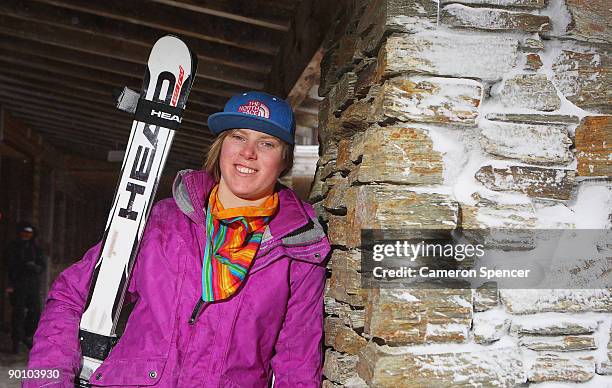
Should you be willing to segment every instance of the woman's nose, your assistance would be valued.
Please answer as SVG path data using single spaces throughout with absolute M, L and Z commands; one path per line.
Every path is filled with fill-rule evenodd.
M 240 155 L 248 159 L 252 159 L 256 158 L 256 146 L 254 142 L 252 142 L 246 141 L 241 149 Z

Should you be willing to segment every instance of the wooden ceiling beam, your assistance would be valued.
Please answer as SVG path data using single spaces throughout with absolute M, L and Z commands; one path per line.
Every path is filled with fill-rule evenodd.
M 57 73 L 34 67 L 29 71 L 25 71 L 30 67 L 25 65 L 20 65 L 20 68 L 16 68 L 6 59 L 0 56 L 0 74 L 35 80 L 53 84 L 59 84 L 62 86 L 68 86 L 86 93 L 90 93 L 101 98 L 101 103 L 107 103 L 113 106 L 115 102 L 113 96 L 113 91 L 122 88 L 109 86 L 89 79 L 79 78 Z M 203 107 L 217 111 L 221 110 L 225 102 L 226 98 L 215 97 L 217 101 L 205 102 L 214 98 L 209 95 L 205 95 L 194 90 L 190 95 L 188 104 L 191 109 L 199 110 Z M 2 66 L 3 62 L 6 65 Z M 6 63 L 10 64 L 7 67 Z
M 109 88 L 120 88 L 125 85 L 132 89 L 136 90 L 140 87 L 139 80 L 134 77 L 128 77 L 103 71 L 84 68 L 80 66 L 64 63 L 32 55 L 1 50 L 2 56 L 0 60 L 14 65 L 17 69 L 23 69 L 25 72 L 43 70 L 52 73 L 61 74 L 84 80 L 94 80 L 98 83 L 111 86 Z
M 71 112 L 66 112 L 59 109 L 38 106 L 25 108 L 20 104 L 15 105 L 15 102 L 8 102 L 0 93 L 0 101 L 17 114 L 26 114 L 30 113 L 33 117 L 38 117 L 44 114 L 44 119 L 50 122 L 59 121 L 72 125 L 76 124 L 74 121 L 75 115 Z M 89 127 L 94 128 L 90 131 L 93 134 L 106 133 L 113 136 L 114 140 L 126 144 L 129 137 L 129 132 L 131 129 L 131 122 L 125 123 L 110 121 L 105 121 L 101 123 L 100 121 L 92 121 L 87 118 L 81 119 L 77 122 L 84 129 Z M 214 139 L 213 135 L 199 130 L 183 126 L 174 137 L 182 142 L 192 142 L 198 145 L 208 145 L 212 143 Z
M 116 142 L 127 143 L 131 126 L 131 120 L 125 122 L 121 122 L 109 120 L 103 120 L 69 112 L 37 106 L 27 108 L 4 100 L 3 103 L 12 110 L 15 114 L 26 115 L 24 119 L 28 119 L 28 115 L 37 119 L 46 120 L 50 123 L 59 122 L 69 125 L 80 127 L 83 131 L 93 135 L 109 136 Z M 174 137 L 182 143 L 195 143 L 198 147 L 212 143 L 213 139 L 201 135 L 201 131 L 195 131 L 184 128 Z
M 126 141 L 132 124 L 132 118 L 128 115 L 117 115 L 113 116 L 105 113 L 96 115 L 88 111 L 79 110 L 75 111 L 66 106 L 60 105 L 50 102 L 33 101 L 29 99 L 7 94 L 0 89 L 0 101 L 9 106 L 24 109 L 28 109 L 33 112 L 45 112 L 53 117 L 56 115 L 70 119 L 78 118 L 80 123 L 100 126 L 108 130 L 113 128 L 117 128 L 118 132 L 112 132 L 126 137 Z M 183 124 L 177 134 L 182 139 L 189 139 L 207 144 L 212 143 L 214 138 L 212 134 L 196 126 L 187 125 Z M 104 120 L 99 118 L 104 116 Z M 100 129 L 95 132 L 99 133 Z
M 41 123 L 46 122 L 50 124 L 56 123 L 60 123 L 80 128 L 85 133 L 95 136 L 100 136 L 111 139 L 116 142 L 127 143 L 129 136 L 131 125 L 130 121 L 126 124 L 108 120 L 97 119 L 82 115 L 60 111 L 55 109 L 38 106 L 32 106 L 24 107 L 19 104 L 14 104 L 4 99 L 3 104 L 7 106 L 16 116 L 18 115 L 26 119 L 30 118 L 39 120 Z
M 63 152 L 67 155 L 79 155 L 91 159 L 93 158 L 98 161 L 102 161 L 107 160 L 108 148 L 93 146 L 89 143 L 73 139 L 68 139 L 52 134 L 45 134 L 46 141 L 49 145 L 57 148 L 59 152 Z M 168 175 L 175 176 L 177 171 L 188 168 L 193 169 L 200 169 L 203 163 L 204 151 L 193 153 L 173 147 L 170 152 L 167 159 L 163 174 Z M 61 166 L 56 167 L 61 168 Z
M 139 90 L 144 73 L 144 67 L 141 68 L 142 72 L 128 75 L 116 73 L 108 70 L 112 67 L 112 60 L 109 64 L 110 68 L 102 69 L 96 69 L 78 64 L 75 64 L 38 55 L 34 55 L 27 53 L 12 51 L 6 51 L 2 49 L 3 42 L 0 40 L 0 50 L 5 60 L 18 64 L 22 64 L 51 71 L 54 71 L 84 79 L 95 79 L 99 81 L 115 87 L 131 85 L 134 90 Z M 226 90 L 225 84 L 219 88 L 212 88 L 208 86 L 212 80 L 204 80 L 196 78 L 192 90 L 210 95 L 214 99 L 225 100 L 233 95 L 231 91 Z M 232 87 L 236 93 L 241 92 L 238 88 Z M 219 82 L 213 81 L 219 86 Z M 80 58 L 82 54 L 77 54 Z
M 114 101 L 106 93 L 98 94 L 73 88 L 69 85 L 60 82 L 56 83 L 46 82 L 40 78 L 31 82 L 17 72 L 12 73 L 13 77 L 2 74 L 3 69 L 0 69 L 0 88 L 11 89 L 20 89 L 22 93 L 33 93 L 37 96 L 45 95 L 51 98 L 56 98 L 65 97 L 73 101 L 86 102 L 90 102 L 94 105 L 103 108 L 109 108 L 114 111 L 117 111 L 114 105 Z M 212 108 L 199 105 L 197 101 L 190 101 L 185 112 L 184 123 L 190 123 L 205 128 L 208 115 L 218 111 L 218 108 Z M 52 78 L 51 81 L 56 81 Z
M 10 62 L 6 61 L 3 56 L 0 56 L 0 74 L 5 74 L 16 77 L 23 77 L 27 79 L 46 81 L 53 83 L 59 83 L 63 85 L 68 85 L 72 88 L 103 97 L 107 101 L 112 101 L 112 88 L 95 81 L 76 78 L 41 69 L 24 66 L 16 67 Z
M 324 50 L 320 48 L 311 59 L 310 61 L 289 93 L 287 97 L 287 102 L 295 109 L 301 105 L 308 96 L 309 92 L 314 85 L 318 85 L 320 81 L 320 64 L 324 54 Z
M 31 125 L 15 117 L 11 112 L 7 112 L 4 116 L 5 137 L 4 142 L 13 148 L 23 153 L 29 157 L 39 157 L 54 167 L 62 169 L 65 166 L 64 159 L 66 155 L 64 152 L 82 151 L 83 155 L 88 158 L 96 156 L 101 160 L 105 160 L 108 150 L 106 147 L 101 147 L 86 140 L 84 141 L 73 139 L 49 132 L 44 137 L 40 134 L 39 130 L 33 129 Z M 193 161 L 200 159 L 200 149 L 196 152 L 192 152 L 193 157 L 187 157 L 179 153 L 172 155 L 165 164 L 172 169 L 191 167 L 198 168 L 201 163 L 193 163 Z M 54 138 L 52 142 L 44 139 Z M 80 144 L 76 149 L 73 144 Z M 185 166 L 186 163 L 192 163 L 190 166 Z M 69 146 L 65 146 L 68 142 Z
M 63 170 L 63 162 L 65 155 L 65 151 L 61 147 L 57 147 L 55 143 L 50 142 L 37 131 L 22 121 L 14 117 L 8 112 L 4 119 L 4 125 L 6 132 L 6 136 L 5 140 L 12 144 L 16 142 L 19 147 L 25 150 L 23 158 L 36 158 L 51 167 L 59 170 Z M 91 158 L 91 153 L 94 149 L 90 149 L 87 156 Z M 64 183 L 72 184 L 71 180 Z
M 291 1 L 282 1 L 274 0 L 270 1 L 236 0 L 229 1 L 207 0 L 153 0 L 154 2 L 182 9 L 187 11 L 221 17 L 227 19 L 271 29 L 285 32 L 289 30 L 289 21 L 295 2 Z
M 5 157 L 7 157 L 13 159 L 27 159 L 28 157 L 27 155 L 16 149 L 0 141 L 0 156 Z
M 93 112 L 72 111 L 68 108 L 44 103 L 33 104 L 28 101 L 27 104 L 23 104 L 22 99 L 10 97 L 0 93 L 0 101 L 7 106 L 20 108 L 25 112 L 32 112 L 32 114 L 39 114 L 43 113 L 47 114 L 51 117 L 63 118 L 78 123 L 94 125 L 101 125 L 103 129 L 104 126 L 113 127 L 117 126 L 125 129 L 121 133 L 128 133 L 131 126 L 131 120 L 121 117 L 104 115 L 102 119 L 100 115 L 96 116 Z
M 0 118 L 2 122 L 4 133 L 3 143 L 31 158 L 40 158 L 45 161 L 50 165 L 54 167 L 60 166 L 63 160 L 63 156 L 61 152 L 43 141 L 43 138 L 35 131 L 34 131 L 23 122 L 15 118 L 12 112 L 5 110 Z
M 85 70 L 77 66 L 62 64 L 48 59 L 22 54 L 4 55 L 0 60 L 1 61 L 19 65 L 20 70 L 31 69 L 30 74 L 43 71 L 53 79 L 56 77 L 52 74 L 60 74 L 65 77 L 70 77 L 63 80 L 73 79 L 72 83 L 80 85 L 86 82 L 93 88 L 95 84 L 89 81 L 95 79 L 95 83 L 107 85 L 107 86 L 100 85 L 99 88 L 109 90 L 111 97 L 113 93 L 108 89 L 121 89 L 124 85 L 133 90 L 138 90 L 140 87 L 136 78 L 129 78 L 118 75 L 114 76 L 106 72 L 102 72 L 93 70 Z M 192 100 L 198 100 L 203 104 L 213 108 L 222 109 L 226 99 L 225 97 L 218 96 L 200 92 L 192 91 Z
M 139 25 L 137 20 L 114 20 L 108 17 L 52 5 L 44 4 L 45 0 L 3 0 L 0 9 L 4 14 L 19 18 L 62 27 L 81 32 L 101 35 L 128 42 L 148 48 L 161 36 L 172 31 L 164 28 L 155 28 Z M 198 58 L 203 62 L 220 63 L 235 68 L 240 68 L 262 73 L 268 73 L 273 59 L 272 55 L 260 54 L 249 49 L 234 47 L 217 42 L 212 42 L 176 33 L 198 54 Z M 107 0 L 96 7 L 112 12 L 112 1 Z M 147 12 L 138 11 L 136 6 L 130 6 L 141 17 L 148 15 L 151 4 L 147 4 Z M 75 2 L 88 7 L 88 2 L 79 1 Z
M 87 148 L 96 148 L 100 153 L 98 159 L 92 159 L 93 161 L 100 162 L 106 161 L 109 149 L 108 147 L 102 147 L 80 139 L 63 137 L 56 133 L 50 132 L 46 132 L 42 135 L 51 143 L 70 143 L 77 144 L 81 147 L 84 146 Z M 200 153 L 184 149 L 179 145 L 173 144 L 171 150 L 178 149 L 176 155 L 169 155 L 166 163 L 174 163 L 178 165 L 182 165 L 181 161 L 187 161 L 194 160 L 200 157 Z M 108 163 L 118 164 L 118 162 L 110 162 Z M 74 155 L 75 154 L 70 154 L 66 156 Z M 41 131 L 41 133 L 45 131 Z
M 42 129 L 38 129 L 44 138 L 48 140 L 50 143 L 57 142 L 61 143 L 66 142 L 77 144 L 83 146 L 97 148 L 104 156 L 101 158 L 93 159 L 93 161 L 98 162 L 106 161 L 108 153 L 110 147 L 104 147 L 99 144 L 95 144 L 79 138 L 62 136 L 61 134 L 51 131 L 46 131 Z M 172 158 L 174 163 L 181 160 L 191 160 L 199 158 L 201 153 L 200 150 L 187 149 L 178 144 L 173 144 L 171 150 L 177 149 L 178 155 L 173 155 Z M 169 155 L 168 162 L 170 162 L 170 153 Z M 108 162 L 113 164 L 118 162 Z M 112 148 L 112 144 L 110 148 Z
M 45 105 L 54 107 L 58 109 L 73 110 L 80 112 L 84 111 L 89 112 L 96 112 L 101 115 L 132 119 L 132 115 L 120 111 L 110 105 L 105 105 L 82 99 L 78 96 L 66 97 L 59 95 L 54 95 L 47 93 L 16 86 L 5 81 L 0 84 L 0 95 L 33 105 Z M 202 114 L 193 110 L 187 110 L 183 119 L 182 127 L 186 128 L 201 129 L 206 133 L 205 127 L 208 114 Z
M 131 76 L 142 75 L 145 71 L 145 65 L 140 63 L 131 62 L 115 58 L 107 57 L 56 45 L 30 39 L 22 38 L 12 35 L 6 35 L 0 31 L 0 48 L 6 50 L 39 56 L 77 65 L 85 66 L 94 69 L 108 71 L 123 75 Z
M 107 111 L 121 112 L 115 106 L 111 95 L 109 99 L 108 93 L 104 92 L 93 93 L 72 87 L 71 85 L 63 83 L 53 83 L 53 79 L 48 82 L 26 79 L 27 74 L 23 77 L 11 77 L 12 73 L 3 74 L 0 68 L 0 90 L 5 90 L 8 92 L 12 92 L 16 95 L 22 95 L 31 96 L 35 98 L 46 99 L 64 103 L 69 105 L 78 106 L 82 106 L 85 108 L 98 108 Z
M 30 123 L 25 123 L 30 127 L 32 127 L 34 132 L 43 139 L 45 143 L 62 154 L 62 161 L 64 156 L 72 152 L 76 144 L 81 151 L 85 147 L 84 154 L 90 157 L 95 156 L 100 157 L 107 152 L 106 147 L 102 147 L 98 145 L 94 145 L 89 141 L 79 139 L 63 137 L 57 134 L 47 133 L 34 126 Z M 61 169 L 63 166 L 63 162 L 54 164 L 54 167 Z M 67 142 L 70 146 L 66 147 Z
M 237 22 L 210 15 L 205 16 L 191 12 L 186 12 L 170 6 L 124 0 L 107 0 L 103 2 L 71 0 L 37 0 L 43 3 L 65 8 L 135 25 L 144 26 L 188 37 L 254 51 L 266 54 L 275 55 L 277 51 L 276 43 L 282 39 L 281 32 Z
M 284 98 L 288 95 L 308 64 L 319 49 L 325 35 L 335 19 L 342 1 L 316 0 L 310 1 L 301 1 L 297 6 L 293 14 L 291 28 L 283 40 L 279 54 L 276 58 L 265 84 L 265 89 Z
M 116 132 L 106 131 L 102 131 L 88 123 L 84 122 L 77 122 L 58 114 L 54 115 L 43 111 L 33 111 L 15 106 L 7 105 L 14 117 L 18 118 L 23 121 L 35 127 L 46 127 L 43 129 L 53 128 L 66 134 L 77 138 L 81 137 L 85 140 L 89 139 L 92 144 L 98 142 L 112 144 L 126 144 L 128 140 L 128 136 L 122 136 Z
M 73 134 L 68 131 L 60 132 L 55 128 L 34 123 L 30 121 L 28 125 L 32 126 L 46 141 L 56 146 L 63 143 L 70 143 L 74 145 L 68 149 L 70 149 L 75 146 L 79 148 L 85 147 L 86 148 L 92 148 L 99 152 L 98 156 L 108 153 L 108 150 L 114 148 L 115 144 L 111 142 L 104 143 L 99 141 L 93 142 L 84 135 Z
M 105 150 L 104 160 L 107 157 L 106 153 L 112 149 L 125 149 L 127 142 L 115 141 L 107 137 L 96 137 L 91 131 L 81 125 L 77 129 L 70 123 L 65 124 L 61 119 L 56 122 L 50 122 L 46 119 L 41 119 L 35 115 L 14 111 L 14 117 L 18 118 L 34 128 L 45 138 L 55 138 L 100 148 Z M 184 152 L 197 158 L 209 145 L 193 145 L 192 142 L 183 142 L 175 137 L 172 145 L 172 149 L 179 148 L 183 154 Z
M 4 3 L 0 1 L 0 33 L 7 35 L 72 49 L 92 54 L 104 56 L 113 59 L 118 59 L 144 65 L 147 60 L 150 49 L 155 41 L 155 39 L 148 41 L 146 46 L 127 41 L 119 40 L 107 35 L 92 33 L 77 29 L 71 29 L 64 26 L 56 26 L 42 23 L 34 18 L 30 19 L 21 19 L 5 15 L 2 9 Z M 199 77 L 210 79 L 244 88 L 260 90 L 263 86 L 264 75 L 250 70 L 229 67 L 214 62 L 200 61 L 198 67 Z M 158 37 L 164 34 L 160 33 Z
M 26 102 L 33 105 L 40 103 L 44 105 L 52 105 L 69 109 L 71 108 L 80 111 L 84 110 L 104 114 L 114 115 L 118 116 L 123 114 L 120 110 L 114 109 L 109 105 L 96 103 L 91 100 L 87 100 L 81 99 L 76 95 L 71 98 L 58 94 L 53 95 L 52 91 L 40 91 L 22 87 L 18 84 L 8 83 L 0 78 L 0 94 L 6 97 Z
M 51 79 L 31 77 L 28 73 L 20 72 L 15 69 L 0 68 L 0 86 L 5 87 L 11 86 L 29 91 L 35 91 L 38 93 L 42 93 L 51 97 L 62 96 L 72 99 L 91 102 L 98 105 L 103 106 L 113 107 L 113 100 L 111 95 L 110 99 L 107 93 L 84 91 Z
M 124 85 L 134 90 L 139 90 L 141 81 L 134 77 L 127 77 L 97 70 L 88 70 L 78 66 L 63 63 L 47 59 L 25 54 L 13 53 L 7 53 L 0 58 L 0 61 L 8 62 L 18 66 L 22 69 L 30 69 L 38 71 L 42 70 L 87 81 L 92 79 L 99 83 L 107 85 L 106 89 L 112 88 L 121 89 Z M 212 108 L 222 109 L 227 99 L 228 98 L 196 90 L 192 90 L 190 94 L 190 99 L 197 100 L 203 104 Z
M 145 69 L 144 65 L 92 54 L 63 47 L 41 43 L 36 41 L 23 39 L 15 37 L 2 36 L 0 31 L 0 49 L 6 49 L 8 53 L 13 52 L 17 52 L 37 56 L 84 67 L 118 74 L 142 80 Z M 197 77 L 193 89 L 226 97 L 228 98 L 243 91 L 244 89 L 230 84 L 201 77 Z

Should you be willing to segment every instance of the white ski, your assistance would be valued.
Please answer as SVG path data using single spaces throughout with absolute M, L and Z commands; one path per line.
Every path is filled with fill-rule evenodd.
M 104 360 L 117 340 L 115 331 L 139 245 L 160 177 L 175 131 L 180 126 L 183 110 L 196 73 L 197 59 L 180 39 L 169 35 L 161 38 L 156 42 L 150 54 L 141 93 L 135 113 L 128 145 L 122 165 L 121 174 L 106 226 L 100 255 L 96 263 L 88 298 L 80 323 L 79 333 L 83 357 L 81 373 L 76 382 L 78 387 L 87 387 L 95 371 Z

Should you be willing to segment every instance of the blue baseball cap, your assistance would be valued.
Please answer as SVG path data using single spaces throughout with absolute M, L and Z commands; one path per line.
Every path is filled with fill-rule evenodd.
M 276 137 L 290 144 L 294 144 L 295 126 L 295 120 L 293 112 L 289 104 L 282 99 L 263 92 L 250 91 L 233 96 L 226 104 L 223 111 L 210 115 L 208 119 L 208 127 L 216 135 L 228 129 L 244 128 L 259 131 Z

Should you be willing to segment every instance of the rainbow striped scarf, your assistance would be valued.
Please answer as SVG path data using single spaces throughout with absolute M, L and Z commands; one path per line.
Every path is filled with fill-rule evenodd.
M 259 247 L 266 226 L 270 218 L 275 212 L 278 206 L 278 193 L 271 195 L 261 207 L 252 206 L 224 209 L 217 195 L 218 185 L 213 188 L 209 197 L 206 220 L 206 242 L 203 261 L 202 278 L 203 293 L 202 298 L 205 302 L 223 300 L 234 294 L 244 279 Z

